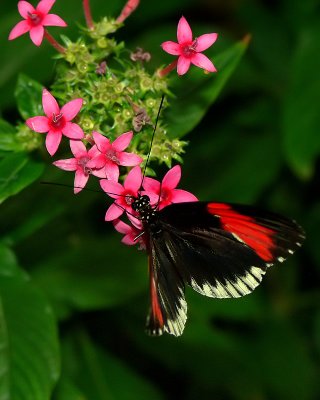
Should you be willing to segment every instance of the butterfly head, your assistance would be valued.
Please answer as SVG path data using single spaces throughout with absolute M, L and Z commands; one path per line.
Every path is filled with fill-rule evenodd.
M 149 196 L 145 195 L 141 195 L 139 194 L 137 198 L 133 201 L 132 205 L 132 209 L 135 211 L 140 212 L 150 208 L 150 200 Z
M 132 209 L 137 212 L 138 212 L 140 217 L 141 221 L 144 221 L 149 224 L 151 222 L 155 220 L 156 212 L 155 208 L 151 207 L 150 200 L 149 196 L 145 195 L 141 195 L 139 194 L 137 198 L 133 201 L 132 205 Z

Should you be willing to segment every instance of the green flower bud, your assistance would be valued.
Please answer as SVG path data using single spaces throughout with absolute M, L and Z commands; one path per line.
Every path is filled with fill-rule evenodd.
M 80 126 L 86 131 L 92 130 L 94 127 L 94 122 L 89 118 L 84 118 L 80 120 Z
M 152 89 L 153 85 L 152 79 L 145 77 L 147 78 L 142 79 L 140 82 L 140 86 L 142 90 L 147 91 Z
M 156 103 L 155 99 L 151 98 L 150 98 L 146 100 L 146 104 L 148 108 L 153 108 L 151 109 L 155 108 L 156 104 Z
M 82 74 L 85 74 L 88 70 L 88 66 L 87 64 L 82 62 L 83 63 L 79 63 L 77 66 L 78 71 Z
M 106 48 L 108 45 L 108 40 L 104 37 L 100 38 L 97 41 L 97 46 L 100 48 Z
M 25 151 L 31 151 L 36 149 L 42 147 L 43 143 L 42 136 L 28 128 L 26 125 L 21 125 L 18 127 L 18 131 L 16 136 L 17 140 Z

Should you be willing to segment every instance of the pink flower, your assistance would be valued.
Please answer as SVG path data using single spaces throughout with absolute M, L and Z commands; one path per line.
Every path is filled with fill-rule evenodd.
M 120 217 L 125 210 L 127 212 L 129 217 L 137 214 L 132 210 L 131 205 L 135 198 L 137 198 L 140 187 L 141 186 L 142 178 L 141 168 L 138 165 L 129 172 L 124 182 L 123 186 L 119 183 L 112 180 L 102 179 L 100 180 L 100 184 L 103 190 L 111 197 L 117 199 L 108 209 L 105 216 L 105 221 L 111 221 L 116 219 Z
M 130 246 L 137 244 L 139 244 L 139 250 L 146 249 L 146 246 L 143 235 L 139 236 L 141 234 L 142 230 L 135 227 L 131 225 L 129 225 L 118 219 L 113 221 L 113 224 L 116 230 L 120 233 L 124 234 L 124 236 L 121 241 L 123 243 Z M 138 236 L 140 238 L 136 239 Z
M 143 181 L 143 188 L 145 189 L 145 193 L 150 197 L 151 204 L 156 205 L 159 201 L 158 209 L 160 210 L 170 204 L 177 203 L 195 201 L 199 200 L 191 193 L 187 191 L 176 188 L 181 178 L 181 167 L 178 165 L 176 165 L 167 172 L 163 179 L 161 183 L 153 178 L 145 177 Z M 160 188 L 161 190 L 161 196 L 160 193 Z
M 124 166 L 138 166 L 143 160 L 139 155 L 122 151 L 128 147 L 134 133 L 131 131 L 121 135 L 111 144 L 110 140 L 97 132 L 93 132 L 93 137 L 100 154 L 95 157 L 88 165 L 89 167 L 99 169 L 104 168 L 105 175 L 109 180 L 118 181 L 119 175 L 119 165 Z
M 29 128 L 39 133 L 47 133 L 46 140 L 46 147 L 50 155 L 53 156 L 56 152 L 61 141 L 62 134 L 71 139 L 81 139 L 85 136 L 80 126 L 69 121 L 74 119 L 81 109 L 83 101 L 81 98 L 75 99 L 67 103 L 60 109 L 58 104 L 54 97 L 45 89 L 43 89 L 42 100 L 43 108 L 46 116 L 38 116 L 27 119 L 26 123 Z
M 217 40 L 217 33 L 204 34 L 193 40 L 192 31 L 188 23 L 184 17 L 181 17 L 178 24 L 177 35 L 178 43 L 167 41 L 161 44 L 164 51 L 172 55 L 179 56 L 177 63 L 177 73 L 180 75 L 184 75 L 189 69 L 191 63 L 210 72 L 216 72 L 216 69 L 212 62 L 202 52 L 211 46 Z
M 96 174 L 92 169 L 87 167 L 87 163 L 96 155 L 98 151 L 96 146 L 91 147 L 88 151 L 82 141 L 70 140 L 70 146 L 72 153 L 76 157 L 68 159 L 64 159 L 53 162 L 54 165 L 63 170 L 70 171 L 75 171 L 74 188 L 74 193 L 76 194 L 80 192 L 85 186 L 89 178 L 90 174 Z
M 22 35 L 27 32 L 30 32 L 30 37 L 32 41 L 36 46 L 40 46 L 42 42 L 45 30 L 44 27 L 47 26 L 57 26 L 66 27 L 67 25 L 58 15 L 54 14 L 49 14 L 49 12 L 56 0 L 41 0 L 35 9 L 28 1 L 18 1 L 18 10 L 20 15 L 25 19 L 14 26 L 9 35 L 9 40 L 12 40 Z

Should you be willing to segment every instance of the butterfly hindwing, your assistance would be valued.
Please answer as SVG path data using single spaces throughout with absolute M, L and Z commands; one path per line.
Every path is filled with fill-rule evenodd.
M 176 336 L 180 336 L 182 334 L 187 317 L 187 305 L 184 294 L 185 289 L 183 280 L 175 266 L 172 258 L 165 245 L 165 238 L 166 232 L 159 233 L 165 237 L 155 237 L 151 235 L 149 243 L 150 244 L 149 253 L 149 269 L 150 289 L 151 303 L 149 315 L 147 321 L 147 332 L 151 335 L 155 336 L 160 335 L 165 331 Z

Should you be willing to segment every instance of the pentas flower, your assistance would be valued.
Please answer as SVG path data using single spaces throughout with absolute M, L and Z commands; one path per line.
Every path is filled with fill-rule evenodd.
M 129 172 L 125 180 L 123 185 L 117 182 L 111 180 L 103 179 L 100 180 L 100 184 L 102 188 L 108 195 L 116 200 L 108 209 L 105 216 L 105 221 L 110 221 L 114 220 L 118 218 L 122 215 L 124 211 L 127 211 L 129 217 L 136 213 L 132 210 L 132 204 L 134 200 L 138 196 L 138 192 L 140 188 L 142 180 L 142 176 L 141 169 L 138 165 Z
M 105 176 L 110 180 L 118 182 L 119 174 L 119 165 L 124 166 L 138 166 L 143 160 L 141 157 L 133 153 L 123 152 L 128 147 L 133 136 L 133 132 L 129 131 L 119 136 L 112 144 L 109 139 L 97 132 L 93 132 L 93 139 L 100 153 L 93 160 L 88 163 L 88 167 L 98 169 L 104 168 Z
M 20 14 L 24 19 L 14 26 L 9 35 L 9 40 L 12 40 L 28 32 L 32 41 L 36 46 L 40 46 L 42 42 L 45 31 L 44 26 L 55 26 L 66 27 L 67 25 L 58 15 L 54 14 L 49 14 L 49 12 L 56 0 L 41 0 L 35 9 L 28 1 L 18 1 L 18 10 Z
M 193 201 L 198 201 L 198 199 L 191 193 L 187 191 L 176 188 L 180 181 L 181 177 L 181 167 L 178 165 L 176 165 L 167 172 L 163 179 L 161 183 L 153 178 L 145 177 L 143 181 L 143 187 L 150 199 L 151 204 L 155 205 L 158 204 L 158 209 L 160 210 L 168 205 L 173 203 L 177 203 Z
M 142 227 L 139 229 L 131 225 L 129 225 L 118 219 L 117 219 L 113 221 L 113 224 L 115 228 L 118 232 L 123 234 L 124 236 L 121 241 L 123 243 L 130 246 L 134 245 L 139 244 L 139 250 L 146 249 L 146 246 L 143 235 L 141 235 L 142 231 Z
M 70 147 L 73 154 L 74 158 L 58 160 L 52 163 L 62 170 L 69 171 L 75 171 L 74 188 L 74 193 L 76 194 L 80 192 L 85 186 L 89 178 L 90 174 L 97 175 L 97 173 L 99 177 L 99 171 L 95 171 L 88 167 L 87 166 L 88 162 L 96 155 L 98 151 L 96 146 L 92 146 L 88 151 L 82 141 L 70 140 Z
M 184 17 L 181 17 L 178 24 L 177 35 L 178 43 L 170 41 L 167 41 L 161 44 L 163 50 L 172 55 L 178 56 L 178 60 L 171 64 L 172 68 L 170 70 L 177 65 L 177 72 L 179 75 L 183 75 L 189 70 L 191 63 L 209 72 L 217 72 L 215 67 L 208 57 L 201 53 L 210 47 L 217 39 L 217 33 L 211 33 L 202 35 L 197 38 L 193 39 L 192 31 L 188 23 Z M 169 72 L 169 65 L 167 73 Z
M 65 104 L 61 109 L 53 96 L 44 88 L 42 95 L 42 103 L 45 115 L 47 116 L 38 116 L 27 119 L 26 123 L 29 128 L 39 133 L 47 133 L 46 140 L 46 147 L 50 155 L 53 156 L 56 152 L 61 141 L 62 135 L 74 140 L 81 139 L 84 137 L 83 131 L 79 125 L 71 122 L 79 112 L 84 101 L 80 98 L 75 99 Z

